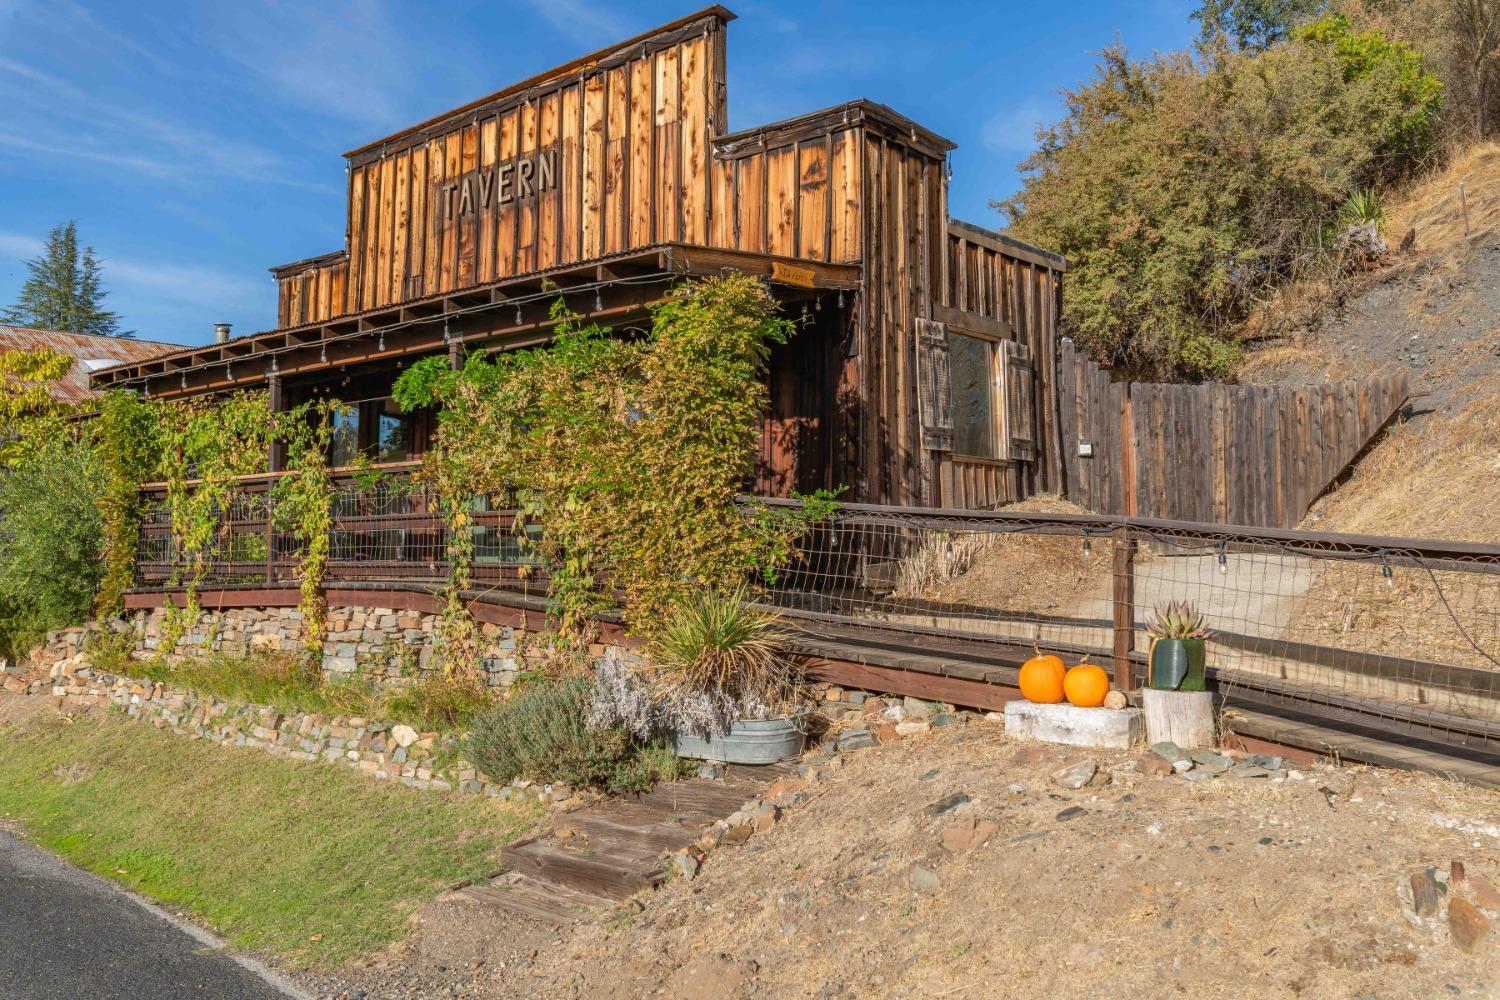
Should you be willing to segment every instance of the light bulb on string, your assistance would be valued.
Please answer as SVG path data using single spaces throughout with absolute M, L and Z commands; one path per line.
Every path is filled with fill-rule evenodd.
M 595 287 L 595 312 L 602 312 L 603 308 L 602 297 L 602 291 L 600 287 Z
M 1227 558 L 1225 545 L 1222 541 L 1217 548 L 1217 566 L 1218 572 L 1222 575 L 1227 575 Z
M 229 382 L 235 382 L 235 377 L 232 370 L 232 364 L 226 362 L 226 375 Z

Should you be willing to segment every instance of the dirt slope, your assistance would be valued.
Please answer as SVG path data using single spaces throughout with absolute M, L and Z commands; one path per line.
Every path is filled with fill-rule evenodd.
M 1397 898 L 1397 880 L 1463 860 L 1469 875 L 1500 879 L 1500 795 L 1428 777 L 1389 772 L 1308 767 L 1283 781 L 1220 778 L 1202 782 L 1137 774 L 1130 753 L 1093 754 L 1115 776 L 1112 784 L 1068 792 L 1047 779 L 1054 769 L 1087 754 L 1007 739 L 993 723 L 976 723 L 849 754 L 844 767 L 818 782 L 814 799 L 744 845 L 718 849 L 693 883 L 678 879 L 600 923 L 554 933 L 475 906 L 431 909 L 406 949 L 359 973 L 371 997 L 412 996 L 464 969 L 462 995 L 476 997 L 672 997 L 684 1000 L 736 997 L 1193 997 L 1209 998 L 1494 997 L 1500 988 L 1500 950 L 1493 931 L 1471 955 L 1407 922 Z M 950 853 L 939 842 L 944 826 L 978 820 L 995 823 L 996 834 L 983 846 Z M 971 799 L 946 815 L 931 816 L 927 807 L 956 792 Z M 920 890 L 913 886 L 914 865 L 932 872 L 937 884 Z
M 1253 353 L 1241 377 L 1246 381 L 1290 384 L 1359 376 L 1402 368 L 1410 372 L 1414 397 L 1408 420 L 1396 426 L 1365 456 L 1350 479 L 1312 510 L 1307 526 L 1334 530 L 1488 541 L 1500 540 L 1500 288 L 1500 145 L 1484 144 L 1456 157 L 1448 168 L 1426 179 L 1388 206 L 1384 235 L 1394 245 L 1413 232 L 1415 248 L 1408 254 L 1394 253 L 1390 264 L 1357 280 L 1308 330 Z M 1464 235 L 1464 200 L 1468 204 L 1469 236 Z

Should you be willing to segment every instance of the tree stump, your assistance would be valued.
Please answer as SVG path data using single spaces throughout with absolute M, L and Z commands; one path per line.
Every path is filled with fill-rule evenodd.
M 1169 741 L 1186 750 L 1215 746 L 1215 726 L 1213 692 L 1174 691 L 1143 688 L 1141 693 L 1147 736 L 1149 743 Z

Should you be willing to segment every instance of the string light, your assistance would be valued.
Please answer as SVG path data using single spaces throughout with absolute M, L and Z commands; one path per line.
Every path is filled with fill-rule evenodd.
M 1218 572 L 1222 575 L 1227 575 L 1227 563 L 1226 544 L 1221 541 L 1217 547 L 1217 566 Z
M 837 305 L 840 309 L 844 309 L 845 303 L 844 293 L 841 288 L 838 293 Z
M 322 363 L 328 363 L 327 347 L 326 342 L 321 346 L 320 359 Z
M 1382 566 L 1381 572 L 1387 587 L 1393 587 L 1393 571 L 1388 560 L 1388 554 L 1382 549 L 1380 555 Z
M 181 388 L 186 391 L 187 388 L 187 382 L 186 371 L 183 371 L 181 378 Z
M 602 292 L 601 288 L 597 287 L 595 289 L 595 311 L 600 313 L 603 309 L 602 296 Z
M 226 363 L 226 375 L 229 382 L 235 382 L 235 377 L 232 370 L 232 363 Z
M 377 352 L 385 352 L 385 335 L 383 329 L 379 334 L 377 345 Z
M 523 319 L 522 308 L 519 301 L 516 306 L 515 325 L 518 326 L 522 325 Z

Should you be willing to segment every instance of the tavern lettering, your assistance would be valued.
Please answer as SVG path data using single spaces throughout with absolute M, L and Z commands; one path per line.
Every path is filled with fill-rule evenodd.
M 439 184 L 445 220 L 452 221 L 455 215 L 466 215 L 487 210 L 495 203 L 503 205 L 533 197 L 556 186 L 555 151 L 539 151 L 533 156 L 522 157 L 493 166 L 469 172 L 460 179 Z

